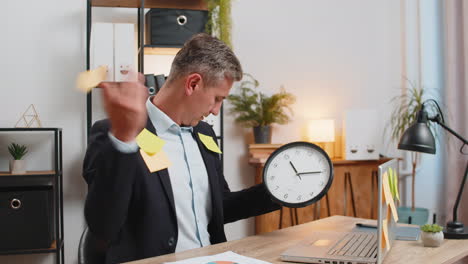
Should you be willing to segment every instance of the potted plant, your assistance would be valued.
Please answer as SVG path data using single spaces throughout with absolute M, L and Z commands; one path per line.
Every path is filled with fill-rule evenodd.
M 15 143 L 11 143 L 8 147 L 9 152 L 13 158 L 14 159 L 10 161 L 10 172 L 13 174 L 24 174 L 26 171 L 26 166 L 25 161 L 21 159 L 25 156 L 28 151 L 26 146 L 17 144 Z
M 295 101 L 294 95 L 285 91 L 284 87 L 281 87 L 280 92 L 269 96 L 258 90 L 259 83 L 252 75 L 245 73 L 244 78 L 239 87 L 240 92 L 237 94 L 232 94 L 227 97 L 228 101 L 232 106 L 230 113 L 236 116 L 235 121 L 246 127 L 253 127 L 254 133 L 255 143 L 271 143 L 271 124 L 275 123 L 280 124 L 285 124 L 290 121 L 290 117 L 286 114 L 287 109 L 292 115 L 292 110 L 290 107 Z
M 420 227 L 422 232 L 421 235 L 421 239 L 425 247 L 439 247 L 442 243 L 444 239 L 444 235 L 442 231 L 443 229 L 442 227 L 436 224 L 426 224 Z
M 232 26 L 231 17 L 231 0 L 205 0 L 208 10 L 208 20 L 206 26 L 206 32 L 217 37 L 228 45 L 232 48 L 231 35 L 231 24 Z
M 391 131 L 391 136 L 394 141 L 398 143 L 405 130 L 414 123 L 417 118 L 418 111 L 420 110 L 425 99 L 426 91 L 423 87 L 418 87 L 408 79 L 407 81 L 410 87 L 407 92 L 391 100 L 397 104 L 392 113 L 390 121 Z M 401 222 L 408 222 L 409 217 L 411 217 L 411 223 L 421 225 L 426 223 L 429 213 L 428 209 L 424 208 L 416 208 L 415 203 L 416 170 L 420 159 L 420 153 L 416 152 L 411 152 L 411 175 L 412 179 L 411 190 L 411 207 L 399 207 L 398 212 L 400 216 Z M 436 113 L 437 111 L 433 105 L 425 105 L 426 109 L 429 113 Z M 429 121 L 429 125 L 434 135 L 436 134 L 434 124 Z

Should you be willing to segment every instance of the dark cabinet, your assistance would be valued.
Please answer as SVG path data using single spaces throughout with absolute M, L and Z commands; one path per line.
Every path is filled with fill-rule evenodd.
M 62 130 L 58 128 L 0 128 L 0 137 L 5 134 L 27 133 L 28 137 L 34 137 L 35 133 L 46 133 L 54 137 L 54 142 L 52 151 L 54 162 L 53 169 L 48 171 L 28 171 L 23 174 L 12 174 L 8 172 L 0 172 L 0 255 L 30 254 L 43 253 L 56 253 L 56 263 L 64 263 L 64 240 L 62 174 Z
M 53 202 L 53 190 L 52 186 L 24 186 L 26 187 L 0 188 L 0 218 L 3 222 L 0 226 L 0 232 L 2 235 L 0 242 L 0 250 L 13 250 L 24 249 L 47 248 L 52 244 L 54 233 L 53 227 L 54 223 Z

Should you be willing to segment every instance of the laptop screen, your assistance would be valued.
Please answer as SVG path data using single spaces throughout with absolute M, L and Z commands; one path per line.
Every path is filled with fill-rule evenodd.
M 398 216 L 395 201 L 399 199 L 398 186 L 398 159 L 393 159 L 378 166 L 379 195 L 378 202 L 379 207 L 378 214 L 378 247 L 377 264 L 381 263 L 386 255 L 392 247 L 396 235 L 396 224 L 398 220 Z

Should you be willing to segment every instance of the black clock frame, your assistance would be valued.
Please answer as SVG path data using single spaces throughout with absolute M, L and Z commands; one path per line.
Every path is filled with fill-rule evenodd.
M 274 202 L 286 207 L 295 208 L 299 208 L 307 206 L 312 204 L 320 200 L 328 191 L 332 183 L 334 178 L 334 174 L 333 165 L 327 153 L 323 149 L 316 145 L 312 143 L 303 141 L 295 141 L 297 142 L 292 142 L 284 145 L 275 150 L 268 158 L 263 169 L 262 177 L 263 181 L 262 184 L 263 184 Z M 311 199 L 307 201 L 299 203 L 288 203 L 280 200 L 273 195 L 270 191 L 266 185 L 265 181 L 266 175 L 266 171 L 270 164 L 276 156 L 283 152 L 283 151 L 292 147 L 299 146 L 303 146 L 305 145 L 312 148 L 324 155 L 329 165 L 330 177 L 325 187 L 318 195 Z

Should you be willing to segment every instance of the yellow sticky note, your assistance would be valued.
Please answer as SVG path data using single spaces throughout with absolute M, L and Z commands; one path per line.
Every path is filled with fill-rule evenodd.
M 384 194 L 385 202 L 386 200 L 387 205 L 392 201 L 393 201 L 392 195 L 390 190 L 388 176 L 387 172 L 384 172 L 383 176 L 382 177 L 382 186 Z
M 399 218 L 398 219 L 398 214 L 393 198 L 389 204 L 389 206 L 390 206 L 394 221 L 397 222 Z
M 388 252 L 390 250 L 391 246 L 390 242 L 389 244 L 388 229 L 388 221 L 387 219 L 383 219 L 382 228 L 383 233 L 382 244 L 382 249 L 384 249 Z
M 205 146 L 206 147 L 211 151 L 218 153 L 222 153 L 218 146 L 214 140 L 211 136 L 203 135 L 205 134 L 198 133 L 200 139 Z
M 140 153 L 148 168 L 150 172 L 155 172 L 170 167 L 172 164 L 168 158 L 164 151 L 160 151 L 157 153 L 153 155 L 149 155 L 142 149 L 140 149 Z
M 77 89 L 81 91 L 86 93 L 90 91 L 103 81 L 106 80 L 107 72 L 107 66 L 101 66 L 93 70 L 90 70 L 85 72 L 81 72 L 78 76 L 76 81 L 76 85 Z
M 165 143 L 166 142 L 145 128 L 140 133 L 136 138 L 136 141 L 139 147 L 143 150 L 149 155 L 153 155 L 157 153 L 161 150 Z

